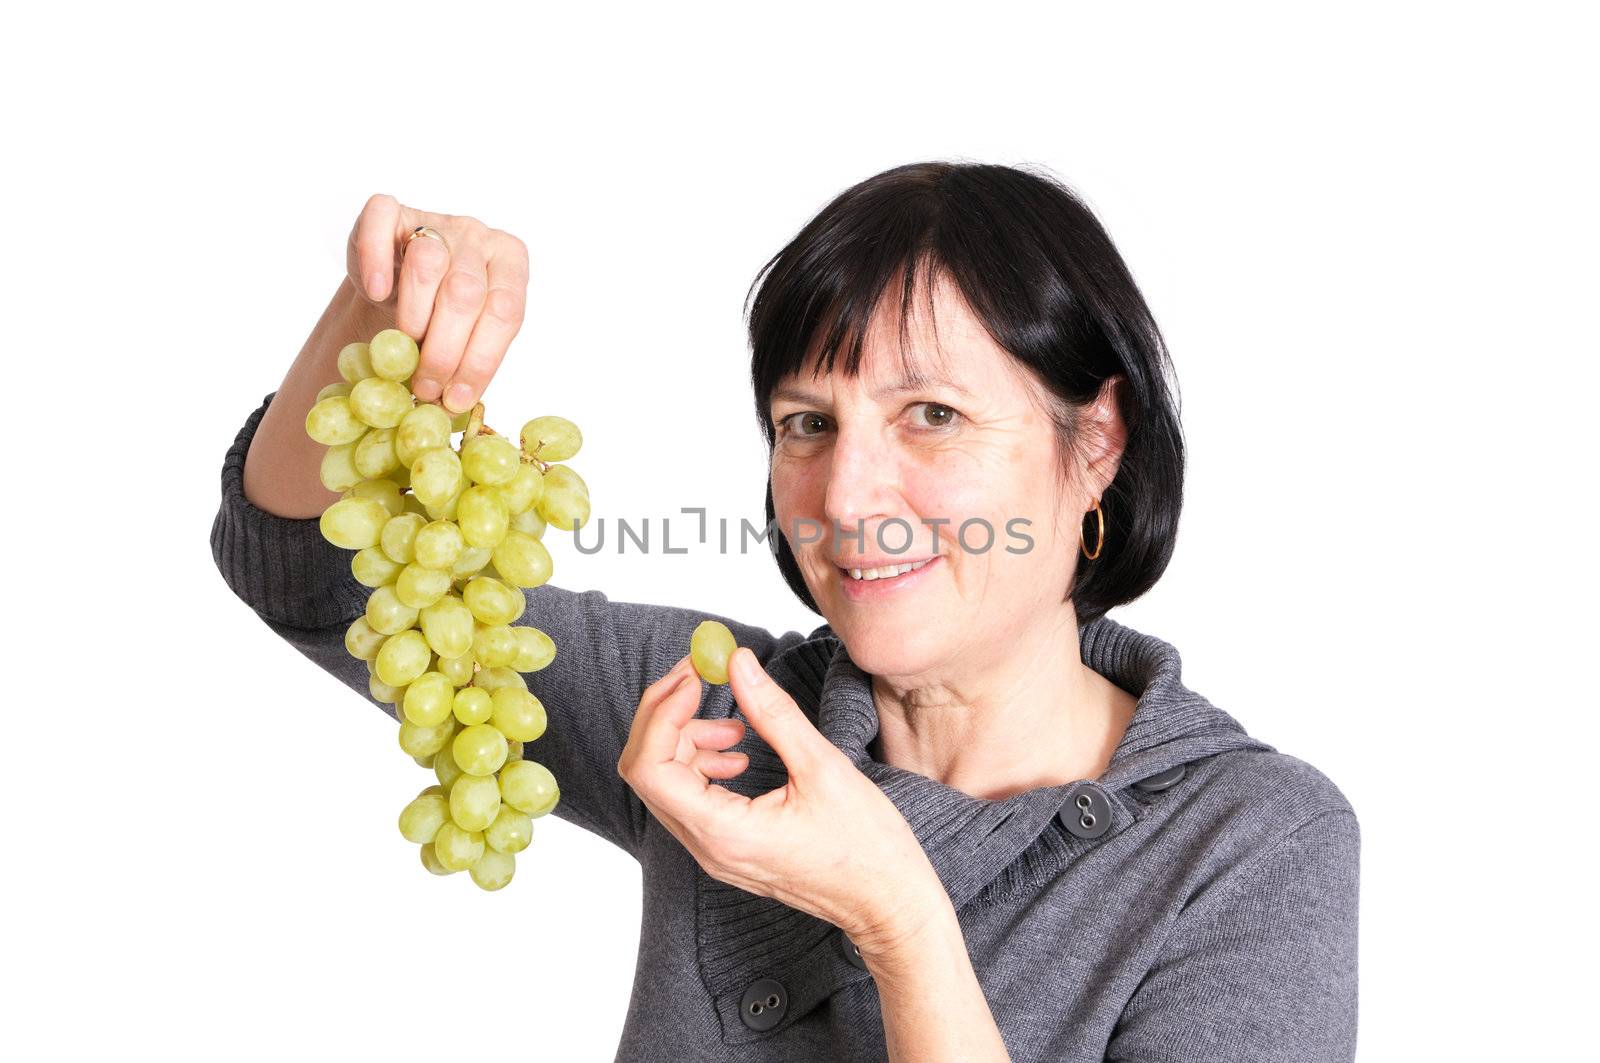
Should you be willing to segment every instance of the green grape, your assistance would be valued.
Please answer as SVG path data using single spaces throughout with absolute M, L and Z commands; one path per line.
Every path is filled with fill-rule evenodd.
M 522 759 L 524 755 L 525 743 L 521 741 L 507 738 L 508 749 L 507 760 L 508 762 Z
M 462 488 L 464 479 L 460 459 L 454 451 L 445 446 L 425 450 L 415 458 L 411 466 L 411 488 L 426 507 L 432 508 L 443 505 Z
M 376 675 L 386 683 L 395 686 L 404 686 L 421 676 L 428 668 L 430 651 L 423 634 L 415 629 L 408 629 L 389 637 L 380 649 L 376 659 Z
M 345 549 L 360 550 L 376 544 L 386 521 L 390 520 L 388 512 L 382 503 L 369 498 L 350 498 L 336 501 L 324 511 L 319 522 L 321 533 L 328 542 Z
M 494 704 L 490 693 L 476 687 L 465 687 L 454 692 L 452 710 L 458 721 L 465 725 L 474 725 L 486 723 L 492 715 Z
M 461 495 L 457 520 L 463 538 L 469 546 L 493 548 L 503 537 L 509 528 L 509 512 L 500 494 L 490 486 L 473 486 L 466 489 Z
M 426 507 L 426 512 L 431 520 L 441 520 L 454 521 L 458 520 L 459 503 L 464 494 L 470 487 L 470 482 L 463 476 L 454 493 L 443 503 Z
M 348 401 L 357 418 L 373 428 L 394 428 L 414 405 L 413 397 L 405 385 L 373 375 L 354 384 Z
M 390 558 L 382 551 L 381 546 L 372 546 L 358 552 L 352 560 L 352 572 L 357 581 L 367 587 L 375 589 L 391 583 L 396 579 L 403 566 Z
M 526 608 L 526 597 L 519 591 L 498 580 L 488 577 L 480 576 L 469 580 L 462 593 L 462 599 L 476 620 L 486 625 L 510 624 L 520 617 Z
M 508 666 L 515 660 L 518 650 L 516 639 L 509 625 L 479 625 L 475 630 L 473 652 L 479 663 L 487 668 Z
M 480 548 L 467 545 L 464 549 L 461 556 L 451 568 L 452 574 L 458 578 L 463 577 L 470 577 L 478 573 L 490 560 L 492 553 L 491 548 Z
M 448 800 L 451 821 L 463 831 L 480 832 L 493 822 L 502 804 L 498 781 L 493 775 L 475 775 L 468 773 L 459 777 L 451 788 Z
M 443 658 L 455 658 L 470 652 L 473 642 L 474 624 L 472 615 L 461 598 L 447 594 L 420 610 L 420 626 L 431 648 Z M 470 678 L 470 661 L 467 677 Z
M 397 578 L 395 585 L 396 595 L 403 604 L 419 610 L 438 602 L 452 586 L 452 580 L 449 571 L 428 568 L 416 563 L 406 565 Z
M 391 518 L 404 512 L 403 496 L 400 486 L 386 478 L 364 480 L 345 492 L 345 497 L 355 497 L 370 498 L 379 502 L 383 505 Z
M 452 432 L 462 432 L 469 426 L 472 409 L 470 407 L 453 416 L 451 423 Z
M 466 870 L 481 857 L 486 847 L 481 832 L 470 832 L 462 829 L 452 821 L 441 825 L 432 842 L 435 856 L 441 865 L 451 871 Z
M 400 724 L 398 740 L 402 749 L 409 755 L 416 757 L 439 753 L 453 737 L 457 724 L 453 717 L 446 717 L 445 721 L 431 727 L 424 727 L 403 719 Z
M 529 535 L 537 539 L 541 539 L 547 527 L 547 521 L 539 512 L 536 505 L 521 513 L 513 514 L 510 521 L 510 528 Z
M 444 797 L 436 795 L 424 795 L 416 798 L 406 805 L 400 814 L 398 824 L 401 835 L 413 843 L 424 844 L 432 841 L 438 830 L 450 817 L 448 802 Z
M 454 759 L 452 751 L 448 748 L 441 748 L 436 757 L 433 769 L 441 787 L 447 792 L 453 788 L 456 781 L 465 774 Z
M 466 774 L 477 776 L 488 776 L 499 770 L 508 755 L 507 736 L 493 726 L 481 723 L 464 727 L 453 739 L 452 753 L 457 763 Z
M 548 634 L 537 628 L 529 626 L 517 626 L 512 629 L 518 645 L 517 657 L 510 666 L 518 672 L 524 673 L 537 671 L 547 666 L 553 661 L 556 654 L 555 644 Z
M 515 857 L 511 854 L 486 848 L 479 859 L 470 866 L 469 874 L 473 882 L 485 891 L 495 891 L 504 887 L 512 880 L 515 870 Z
M 437 754 L 430 754 L 430 755 L 418 757 L 413 757 L 414 762 L 420 767 L 427 769 L 431 769 L 433 764 L 434 758 Z
M 559 800 L 559 788 L 554 777 L 544 765 L 532 760 L 520 760 L 504 766 L 499 774 L 499 785 L 504 802 L 534 818 L 542 816 L 555 807 Z
M 521 461 L 516 447 L 507 440 L 498 436 L 483 434 L 464 440 L 460 453 L 464 474 L 477 485 L 497 485 L 507 483 L 517 476 Z
M 348 443 L 328 448 L 323 455 L 319 472 L 321 482 L 329 491 L 342 492 L 354 486 L 364 478 L 354 466 L 353 459 L 355 443 Z
M 414 493 L 406 492 L 403 497 L 404 503 L 403 512 L 415 513 L 427 519 L 427 515 L 426 508 L 421 501 Z M 407 473 L 409 476 L 409 469 Z
M 545 488 L 543 496 L 537 505 L 540 514 L 548 523 L 566 531 L 571 531 L 587 522 L 590 512 L 590 501 L 587 486 L 578 474 L 565 465 L 554 465 L 546 470 L 544 481 Z
M 386 476 L 400 466 L 395 450 L 395 430 L 391 428 L 378 428 L 365 433 L 356 445 L 352 462 L 363 476 L 373 479 Z
M 365 342 L 355 342 L 346 345 L 339 353 L 337 361 L 339 372 L 346 382 L 353 386 L 361 380 L 374 375 L 369 352 L 369 344 Z
M 498 852 L 510 854 L 522 851 L 531 843 L 533 826 L 532 819 L 526 814 L 508 804 L 502 805 L 494 820 L 485 830 L 485 841 L 488 847 Z
M 526 690 L 526 681 L 519 673 L 508 667 L 486 667 L 476 673 L 473 684 L 491 694 L 503 687 L 510 686 Z
M 314 402 L 320 402 L 331 397 L 347 397 L 351 390 L 352 384 L 346 381 L 342 381 L 329 384 L 320 389 Z
M 448 447 L 450 443 L 451 428 L 449 415 L 439 405 L 424 403 L 416 406 L 404 416 L 396 431 L 396 453 L 402 464 L 409 469 L 419 455 L 430 449 Z
M 447 677 L 436 671 L 426 671 L 408 685 L 403 699 L 402 708 L 406 719 L 421 726 L 429 727 L 438 725 L 453 712 L 456 690 Z
M 468 649 L 461 654 L 453 657 L 440 656 L 437 669 L 449 678 L 454 686 L 461 688 L 473 681 L 475 664 L 470 649 L 470 633 L 467 639 Z
M 383 682 L 376 674 L 369 674 L 369 692 L 373 699 L 384 704 L 397 704 L 404 695 L 404 688 L 395 687 Z
M 326 446 L 332 446 L 353 443 L 364 435 L 368 426 L 356 417 L 347 397 L 335 396 L 318 400 L 307 413 L 305 425 L 307 434 L 316 441 Z
M 365 616 L 372 629 L 387 635 L 396 635 L 417 623 L 418 611 L 400 602 L 391 586 L 383 586 L 378 588 L 369 596 Z
M 407 381 L 415 371 L 419 361 L 419 350 L 415 341 L 404 331 L 392 327 L 378 332 L 369 343 L 369 359 L 375 375 L 397 383 Z
M 574 423 L 564 418 L 546 415 L 532 419 L 523 426 L 520 434 L 521 444 L 524 452 L 546 463 L 564 461 L 576 455 L 581 446 L 582 440 L 581 432 Z
M 414 560 L 414 539 L 418 531 L 428 523 L 426 519 L 415 514 L 403 514 L 389 518 L 382 528 L 380 544 L 386 556 L 403 566 L 408 565 Z
M 438 520 L 429 522 L 417 532 L 413 545 L 415 562 L 430 568 L 446 570 L 448 574 L 467 547 L 457 526 L 450 521 Z
M 492 695 L 493 707 L 492 721 L 495 728 L 508 738 L 526 742 L 535 740 L 543 734 L 547 725 L 546 713 L 541 701 L 533 694 L 523 689 L 508 685 L 495 690 Z
M 519 588 L 534 588 L 547 582 L 552 574 L 553 562 L 547 549 L 540 540 L 523 532 L 509 529 L 492 551 L 492 562 L 497 570 L 508 583 Z
M 691 636 L 690 649 L 691 661 L 695 670 L 705 681 L 715 684 L 725 684 L 729 681 L 728 670 L 729 658 L 737 646 L 734 636 L 726 626 L 714 620 L 704 620 L 697 626 Z
M 438 858 L 433 845 L 430 843 L 420 846 L 421 860 L 425 868 L 432 874 L 443 876 L 453 873 L 451 869 L 446 867 Z
M 355 620 L 347 629 L 344 641 L 346 649 L 352 656 L 367 661 L 372 661 L 385 641 L 387 636 L 372 630 L 364 615 Z
M 496 486 L 512 518 L 527 511 L 539 501 L 543 494 L 543 474 L 539 466 L 532 463 L 519 463 L 517 471 L 511 479 Z
M 431 785 L 420 790 L 417 796 L 421 797 L 430 794 L 437 794 L 442 797 L 448 797 L 448 792 L 442 785 Z

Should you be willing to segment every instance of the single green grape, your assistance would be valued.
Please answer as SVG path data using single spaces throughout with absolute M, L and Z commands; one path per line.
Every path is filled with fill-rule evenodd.
M 543 474 L 539 466 L 531 462 L 523 463 L 519 461 L 517 472 L 511 479 L 496 486 L 510 513 L 514 517 L 527 511 L 543 497 Z
M 486 723 L 492 716 L 494 704 L 491 694 L 478 687 L 465 687 L 454 692 L 452 710 L 457 719 L 463 724 L 468 726 Z
M 552 574 L 553 562 L 547 549 L 539 539 L 520 531 L 509 528 L 492 552 L 492 563 L 508 583 L 520 588 L 534 588 L 547 582 Z
M 399 467 L 399 461 L 394 446 L 395 430 L 391 428 L 377 428 L 367 432 L 360 438 L 353 453 L 353 464 L 364 477 L 373 478 L 385 477 Z
M 555 644 L 548 634 L 537 628 L 526 625 L 513 627 L 513 633 L 517 640 L 518 654 L 511 667 L 520 673 L 535 672 L 547 666 L 554 660 L 556 653 Z
M 474 685 L 492 694 L 500 688 L 510 686 L 526 690 L 526 681 L 521 674 L 509 667 L 484 667 L 474 675 Z
M 496 579 L 485 576 L 478 576 L 468 581 L 462 593 L 462 599 L 474 618 L 485 625 L 511 624 L 526 610 L 526 598 L 523 593 Z
M 352 656 L 370 662 L 377 654 L 387 637 L 373 630 L 363 615 L 352 622 L 347 629 L 344 640 L 345 647 Z
M 417 531 L 413 545 L 415 562 L 426 567 L 445 570 L 448 574 L 467 546 L 458 527 L 452 522 L 443 520 L 431 521 Z
M 462 476 L 455 491 L 441 504 L 424 506 L 426 513 L 430 520 L 437 520 L 458 521 L 460 500 L 471 485 L 469 480 Z
M 368 342 L 354 342 L 343 346 L 337 358 L 337 363 L 340 374 L 348 384 L 353 386 L 361 380 L 374 375 Z
M 318 400 L 307 413 L 305 425 L 307 434 L 317 442 L 327 446 L 354 443 L 366 433 L 368 426 L 356 416 L 346 396 L 331 396 Z
M 396 579 L 395 594 L 403 604 L 419 610 L 437 603 L 451 589 L 452 579 L 448 570 L 429 568 L 417 563 L 411 563 L 404 568 Z
M 474 576 L 489 562 L 493 551 L 489 548 L 479 548 L 468 545 L 464 549 L 461 556 L 451 568 L 452 575 L 458 578 Z
M 446 867 L 438 858 L 433 845 L 430 843 L 420 846 L 421 861 L 426 869 L 433 874 L 443 876 L 453 873 L 451 869 Z
M 345 497 L 354 497 L 371 498 L 384 506 L 391 519 L 405 511 L 402 491 L 399 485 L 386 478 L 365 479 L 345 492 Z
M 421 726 L 436 726 L 452 713 L 456 694 L 456 690 L 447 677 L 439 672 L 430 670 L 419 676 L 407 686 L 401 707 L 406 719 Z
M 508 804 L 536 819 L 549 812 L 559 802 L 559 790 L 555 778 L 545 766 L 534 760 L 520 760 L 504 766 L 499 774 L 499 782 L 502 799 Z
M 354 465 L 353 456 L 356 443 L 347 443 L 327 448 L 322 458 L 319 471 L 320 480 L 329 491 L 342 492 L 354 486 L 364 478 Z
M 448 802 L 444 797 L 432 794 L 417 797 L 407 804 L 400 814 L 398 824 L 400 832 L 407 840 L 419 844 L 431 842 L 439 829 L 450 817 Z
M 452 751 L 449 747 L 443 747 L 436 755 L 433 769 L 441 787 L 448 793 L 458 779 L 465 774 L 454 759 Z
M 464 440 L 460 453 L 464 473 L 477 485 L 497 485 L 506 483 L 516 477 L 521 464 L 519 452 L 512 443 L 499 436 L 483 434 Z
M 481 857 L 486 847 L 481 832 L 470 832 L 462 829 L 452 821 L 441 825 L 432 842 L 435 855 L 441 865 L 451 871 L 466 870 Z
M 531 817 L 508 804 L 502 805 L 494 820 L 485 830 L 485 841 L 488 847 L 501 853 L 515 853 L 526 849 L 532 840 L 533 823 Z
M 353 387 L 348 401 L 357 418 L 373 428 L 394 428 L 414 406 L 414 399 L 409 390 L 401 383 L 373 375 L 358 382 Z
M 456 725 L 454 718 L 450 715 L 443 723 L 430 727 L 423 727 L 404 719 L 400 723 L 398 740 L 402 749 L 409 755 L 416 757 L 440 753 L 453 736 Z
M 401 515 L 390 517 L 383 527 L 379 542 L 386 556 L 403 566 L 411 563 L 414 559 L 414 539 L 419 530 L 429 522 L 423 517 L 414 514 L 402 513 Z
M 429 665 L 430 650 L 422 633 L 414 628 L 391 635 L 377 653 L 375 674 L 386 683 L 395 686 L 405 686 L 423 674 Z
M 376 589 L 392 583 L 404 566 L 385 555 L 380 545 L 374 545 L 358 552 L 352 559 L 352 572 L 356 580 L 366 587 Z
M 538 510 L 537 503 L 524 512 L 513 514 L 510 521 L 510 528 L 527 534 L 537 539 L 541 539 L 547 527 L 547 522 Z
M 385 683 L 375 674 L 369 674 L 369 692 L 373 699 L 381 703 L 393 705 L 399 703 L 404 694 L 404 688 L 395 687 Z
M 475 775 L 468 773 L 460 776 L 451 788 L 448 800 L 451 820 L 460 828 L 467 831 L 480 832 L 492 823 L 502 804 L 502 800 L 497 779 L 492 775 Z
M 495 690 L 492 694 L 493 707 L 492 720 L 495 727 L 508 738 L 526 742 L 535 740 L 543 734 L 547 725 L 547 715 L 541 701 L 532 693 L 515 686 L 506 686 Z
M 439 446 L 421 452 L 411 463 L 411 489 L 429 509 L 445 504 L 462 487 L 464 479 L 460 460 L 457 454 L 447 446 Z
M 418 619 L 418 611 L 403 604 L 396 595 L 392 586 L 385 585 L 376 589 L 368 598 L 365 616 L 372 629 L 386 635 L 395 635 L 413 626 Z
M 416 342 L 404 331 L 394 328 L 387 328 L 376 334 L 369 343 L 369 358 L 374 374 L 393 382 L 405 382 L 414 374 L 419 361 L 420 353 Z
M 508 754 L 507 737 L 496 726 L 480 723 L 464 727 L 453 739 L 452 753 L 457 763 L 467 775 L 488 776 L 494 774 L 504 763 Z
M 421 629 L 431 648 L 443 658 L 455 658 L 468 653 L 472 648 L 474 632 L 474 618 L 462 599 L 452 594 L 445 594 L 432 604 L 421 609 L 419 616 Z M 468 675 L 470 679 L 470 662 Z
M 470 648 L 470 633 L 467 639 L 467 648 L 461 655 L 451 656 L 440 656 L 437 669 L 451 680 L 452 684 L 458 688 L 464 687 L 473 681 L 475 665 Z
M 479 663 L 486 668 L 510 666 L 514 661 L 518 651 L 518 645 L 511 628 L 507 625 L 478 625 L 474 633 L 473 652 Z
M 493 548 L 508 531 L 510 514 L 502 497 L 492 486 L 474 485 L 463 492 L 459 501 L 457 524 L 466 543 L 472 546 Z
M 481 857 L 468 869 L 473 882 L 485 891 L 495 891 L 504 887 L 512 880 L 515 870 L 515 857 L 510 853 L 504 853 L 486 847 Z
M 347 397 L 352 389 L 352 383 L 347 381 L 341 381 L 326 385 L 319 391 L 314 401 L 319 402 L 331 397 Z
M 379 502 L 369 498 L 352 497 L 335 502 L 324 511 L 319 521 L 319 527 L 324 538 L 334 545 L 345 549 L 360 550 L 378 544 L 383 527 L 390 518 L 387 509 Z
M 545 491 L 537 506 L 540 514 L 548 523 L 566 531 L 571 531 L 587 522 L 590 512 L 590 500 L 587 486 L 578 474 L 566 465 L 552 465 L 544 474 Z
M 562 417 L 548 415 L 535 418 L 525 423 L 520 434 L 522 447 L 525 452 L 543 462 L 549 463 L 568 460 L 579 451 L 582 441 L 581 433 L 577 425 Z
M 737 645 L 731 631 L 722 623 L 712 620 L 704 620 L 697 626 L 691 636 L 690 651 L 691 661 L 695 670 L 705 681 L 715 684 L 725 684 L 729 681 L 728 668 L 729 660 Z
M 432 448 L 449 448 L 451 431 L 450 417 L 440 406 L 430 403 L 424 403 L 416 406 L 404 416 L 396 429 L 396 453 L 401 463 L 409 469 L 419 455 Z

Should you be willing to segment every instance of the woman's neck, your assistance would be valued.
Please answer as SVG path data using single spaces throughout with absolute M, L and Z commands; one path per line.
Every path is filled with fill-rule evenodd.
M 998 799 L 1039 787 L 1097 778 L 1104 771 L 1133 714 L 1138 700 L 1081 662 L 1075 614 L 1068 610 L 1054 623 L 1037 626 L 1021 644 L 1012 644 L 990 661 L 965 653 L 953 667 L 925 677 L 873 677 L 873 692 L 880 730 L 870 752 L 880 761 L 927 776 L 977 798 Z

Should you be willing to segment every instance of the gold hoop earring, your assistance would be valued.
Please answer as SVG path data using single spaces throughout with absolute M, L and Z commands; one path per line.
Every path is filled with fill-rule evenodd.
M 1082 526 L 1082 521 L 1080 518 L 1080 548 L 1087 559 L 1092 560 L 1097 559 L 1104 544 L 1105 534 L 1105 521 L 1099 500 L 1096 500 L 1094 510 L 1098 518 L 1098 539 L 1096 549 L 1092 554 L 1088 553 L 1084 542 Z

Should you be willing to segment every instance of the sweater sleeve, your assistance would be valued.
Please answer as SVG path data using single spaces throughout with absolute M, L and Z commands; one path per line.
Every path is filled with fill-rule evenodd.
M 1105 1056 L 1109 1063 L 1344 1063 L 1354 1058 L 1356 1045 L 1360 826 L 1352 810 L 1341 807 L 1320 813 L 1207 891 L 1181 914 L 1157 961 L 1122 1012 Z
M 547 731 L 525 747 L 525 756 L 552 770 L 561 793 L 552 814 L 596 834 L 637 856 L 649 811 L 616 770 L 643 690 L 687 652 L 693 628 L 704 619 L 720 620 L 763 661 L 808 638 L 795 630 L 781 636 L 722 616 L 675 607 L 612 601 L 598 590 L 575 592 L 548 584 L 524 591 L 529 605 L 516 624 L 542 628 L 557 646 L 554 662 L 523 677 L 547 710 Z M 343 641 L 348 626 L 363 613 L 370 590 L 355 580 L 349 565 L 355 552 L 335 547 L 322 538 L 318 518 L 288 519 L 269 514 L 251 504 L 242 492 L 242 468 L 253 434 L 273 396 L 269 395 L 247 421 L 227 453 L 222 470 L 222 498 L 210 535 L 214 559 L 229 588 L 258 614 L 269 628 L 316 664 L 397 720 L 396 708 L 371 698 L 367 665 L 347 652 Z M 707 689 L 701 714 L 717 692 Z

